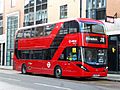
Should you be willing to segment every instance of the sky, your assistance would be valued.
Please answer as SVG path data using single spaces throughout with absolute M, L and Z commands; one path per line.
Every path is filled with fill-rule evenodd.
M 3 11 L 3 0 L 0 0 L 0 13 L 4 12 Z

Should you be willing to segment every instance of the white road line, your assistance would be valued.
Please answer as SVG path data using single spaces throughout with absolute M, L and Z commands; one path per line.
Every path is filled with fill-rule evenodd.
M 10 80 L 15 81 L 20 81 L 22 80 L 10 78 L 0 77 L 2 79 Z
M 34 83 L 34 84 L 42 86 L 50 87 L 59 89 L 68 90 L 73 90 L 71 88 L 67 88 L 58 86 L 51 85 L 40 83 Z

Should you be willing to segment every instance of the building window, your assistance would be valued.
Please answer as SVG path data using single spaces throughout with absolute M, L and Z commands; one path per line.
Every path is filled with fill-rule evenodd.
M 87 4 L 86 7 L 87 5 L 86 16 L 87 18 L 91 18 L 99 20 L 104 19 L 105 19 L 106 13 L 106 0 L 87 0 Z
M 24 11 L 24 26 L 34 25 L 34 0 L 25 0 Z
M 4 34 L 3 33 L 3 16 L 4 15 L 0 14 L 0 35 Z
M 61 6 L 60 7 L 60 19 L 67 18 L 67 5 L 63 5 Z
M 102 2 L 102 7 L 105 7 L 106 5 L 106 0 L 102 0 L 101 4 Z
M 13 56 L 11 56 L 13 52 L 14 48 L 14 41 L 15 33 L 18 28 L 18 15 L 14 15 L 12 16 L 8 16 L 7 19 L 7 43 L 6 44 L 7 48 L 6 46 L 7 51 L 6 56 L 7 65 L 10 66 L 8 65 L 12 65 L 12 61 L 11 57 Z
M 104 8 L 100 8 L 102 9 L 97 9 L 96 14 L 96 19 L 98 20 L 101 19 L 99 20 L 104 19 L 105 19 L 106 11 L 106 9 Z
M 4 21 L 0 20 L 0 35 L 4 34 L 3 33 L 3 24 L 2 26 L 3 22 Z
M 101 0 L 97 0 L 97 8 L 101 8 L 101 4 L 102 4 Z
M 92 0 L 92 8 L 96 8 L 96 0 Z
M 36 24 L 47 23 L 47 0 L 36 0 Z
M 25 13 L 24 18 L 24 26 L 28 26 L 36 24 L 47 23 L 47 0 L 25 0 L 24 11 L 24 15 Z
M 11 8 L 16 6 L 16 0 L 11 0 Z

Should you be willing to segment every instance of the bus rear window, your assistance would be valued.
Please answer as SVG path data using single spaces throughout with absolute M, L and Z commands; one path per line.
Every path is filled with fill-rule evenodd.
M 83 23 L 82 21 L 81 26 L 81 32 L 95 33 L 99 33 L 97 34 L 101 33 L 99 34 L 105 34 L 104 31 L 105 29 L 103 24 L 93 23 L 88 23 L 90 22 L 86 23 L 88 22 Z

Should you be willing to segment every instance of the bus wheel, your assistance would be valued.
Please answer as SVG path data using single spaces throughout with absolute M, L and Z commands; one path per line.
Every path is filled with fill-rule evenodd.
M 60 66 L 57 66 L 54 71 L 54 74 L 56 78 L 61 78 L 62 74 L 62 70 Z
M 25 63 L 24 65 L 23 63 L 21 70 L 22 74 L 27 74 L 26 67 Z

